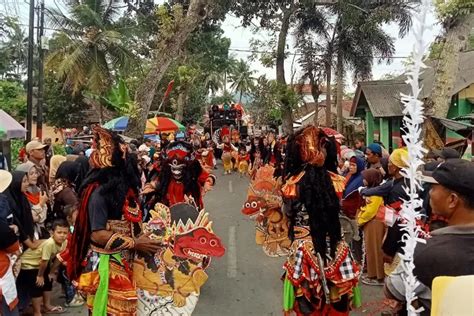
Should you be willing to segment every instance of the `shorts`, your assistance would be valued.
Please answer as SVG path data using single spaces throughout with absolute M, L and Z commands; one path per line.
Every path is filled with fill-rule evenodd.
M 27 270 L 21 269 L 16 282 L 17 288 L 23 292 L 28 294 L 29 297 L 33 298 L 42 297 L 44 291 L 52 291 L 52 283 L 49 279 L 49 273 L 50 269 L 47 267 L 44 274 L 44 284 L 41 288 L 36 285 L 36 278 L 38 274 L 38 269 L 33 269 Z

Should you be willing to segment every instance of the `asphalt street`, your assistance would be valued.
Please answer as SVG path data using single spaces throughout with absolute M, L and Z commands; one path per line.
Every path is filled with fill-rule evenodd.
M 221 168 L 215 172 L 218 177 L 216 185 L 213 190 L 206 195 L 205 200 L 206 209 L 210 214 L 214 231 L 221 239 L 226 248 L 226 253 L 223 257 L 213 260 L 207 272 L 209 276 L 207 283 L 202 287 L 199 301 L 193 315 L 197 316 L 270 315 L 282 315 L 282 284 L 280 280 L 284 258 L 273 258 L 266 256 L 261 247 L 255 244 L 255 231 L 253 221 L 241 214 L 240 210 L 246 198 L 249 179 L 240 177 L 236 174 L 222 176 Z M 380 306 L 383 288 L 362 286 L 362 291 L 364 307 L 350 315 L 380 315 Z M 83 308 L 69 308 L 65 315 L 88 315 Z M 60 299 L 56 302 L 62 303 Z

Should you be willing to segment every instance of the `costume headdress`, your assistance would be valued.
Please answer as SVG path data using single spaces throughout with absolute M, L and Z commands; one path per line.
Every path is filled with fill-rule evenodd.
M 93 130 L 94 135 L 92 148 L 94 149 L 90 157 L 91 164 L 93 168 L 103 168 L 112 167 L 116 166 L 117 162 L 117 158 L 125 160 L 128 149 L 127 146 L 119 135 L 109 130 L 99 127 L 95 127 Z

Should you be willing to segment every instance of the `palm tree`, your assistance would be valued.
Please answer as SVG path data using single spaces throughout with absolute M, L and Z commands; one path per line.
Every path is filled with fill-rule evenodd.
M 229 77 L 232 83 L 230 88 L 239 93 L 239 103 L 241 103 L 242 97 L 244 93 L 250 92 L 254 85 L 255 77 L 252 77 L 256 70 L 251 70 L 249 65 L 244 60 L 240 59 L 236 64 L 235 67 Z
M 115 73 L 125 74 L 135 59 L 133 54 L 124 44 L 125 35 L 123 29 L 118 28 L 114 20 L 118 13 L 118 9 L 114 1 L 104 0 L 90 0 L 80 1 L 69 1 L 69 14 L 65 15 L 57 9 L 47 9 L 52 27 L 62 29 L 55 36 L 54 41 L 57 47 L 49 54 L 45 66 L 54 72 L 58 78 L 64 81 L 64 86 L 75 94 L 82 90 L 86 89 L 95 94 L 100 95 L 109 90 L 114 81 Z
M 24 31 L 18 23 L 18 19 L 11 17 L 5 17 L 2 21 L 1 35 L 0 38 L 4 38 L 0 44 L 0 54 L 2 62 L 2 73 L 5 75 L 14 75 L 19 81 L 26 68 L 27 55 L 28 39 Z
M 322 54 L 326 64 L 327 88 L 327 123 L 330 123 L 330 98 L 332 93 L 330 88 L 332 68 L 336 63 L 337 96 L 338 130 L 342 130 L 342 100 L 345 74 L 348 69 L 354 71 L 354 80 L 362 80 L 370 78 L 374 60 L 378 59 L 379 62 L 385 60 L 389 61 L 395 50 L 393 44 L 394 39 L 384 32 L 381 25 L 385 23 L 395 22 L 399 25 L 400 37 L 406 35 L 412 24 L 411 13 L 420 0 L 397 0 L 386 2 L 371 2 L 363 0 L 350 0 L 346 1 L 339 1 L 324 12 L 326 19 L 322 18 L 320 8 L 315 7 L 312 11 L 318 14 L 307 14 L 300 17 L 297 34 L 302 38 L 307 38 L 308 34 L 317 34 L 312 38 L 320 45 L 324 45 Z
M 224 80 L 225 82 L 225 77 L 223 73 L 221 72 L 216 71 L 212 71 L 206 74 L 205 75 L 205 83 L 206 91 L 210 91 L 212 96 L 215 96 L 216 92 L 224 88 L 225 85 Z

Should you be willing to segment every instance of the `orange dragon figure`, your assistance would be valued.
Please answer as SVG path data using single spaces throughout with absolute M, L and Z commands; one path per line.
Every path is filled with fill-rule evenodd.
M 288 222 L 286 217 L 281 210 L 282 201 L 279 181 L 273 177 L 274 167 L 267 165 L 259 169 L 256 174 L 255 178 L 250 185 L 247 199 L 241 211 L 245 215 L 255 218 L 256 224 L 256 243 L 262 246 L 265 253 L 270 257 L 287 256 L 291 243 L 288 237 Z
M 133 267 L 133 271 L 138 290 L 138 315 L 175 315 L 186 316 L 191 315 L 198 301 L 201 287 L 209 279 L 205 271 L 210 264 L 211 257 L 220 257 L 224 255 L 225 251 L 220 239 L 212 230 L 212 224 L 207 213 L 203 210 L 199 211 L 196 207 L 185 203 L 178 203 L 169 208 L 162 204 L 157 204 L 151 212 L 151 219 L 144 226 L 144 231 L 149 234 L 150 238 L 160 241 L 164 246 L 154 255 L 137 254 Z

